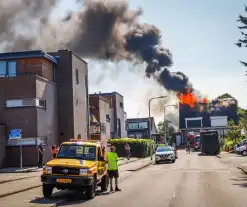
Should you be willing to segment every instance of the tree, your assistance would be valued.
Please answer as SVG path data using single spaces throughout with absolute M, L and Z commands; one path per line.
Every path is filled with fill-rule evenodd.
M 164 121 L 160 121 L 157 126 L 158 126 L 157 129 L 158 133 L 163 134 L 164 134 L 165 130 L 164 129 Z
M 237 43 L 235 43 L 239 48 L 246 47 L 247 47 L 247 32 L 246 34 L 247 26 L 247 16 L 241 15 L 239 15 L 239 19 L 238 17 L 237 21 L 240 22 L 241 26 L 238 26 L 239 29 L 241 33 L 242 37 L 242 38 L 239 39 Z M 241 63 L 245 66 L 247 66 L 247 62 L 241 61 L 239 62 Z M 245 13 L 247 13 L 247 8 L 245 5 Z M 246 70 L 246 74 L 247 76 L 247 72 Z
M 157 130 L 159 134 L 164 135 L 165 133 L 165 129 L 166 131 L 166 137 L 168 142 L 171 142 L 172 137 L 172 133 L 174 133 L 176 131 L 174 127 L 171 125 L 168 126 L 168 123 L 166 127 L 165 128 L 164 121 L 160 121 L 157 126 L 158 126 L 157 129 Z

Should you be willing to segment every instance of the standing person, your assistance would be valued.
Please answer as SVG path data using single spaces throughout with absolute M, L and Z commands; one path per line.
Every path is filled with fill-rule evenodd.
M 104 158 L 105 156 L 105 146 L 104 145 L 100 146 L 102 147 L 102 152 Z
M 115 179 L 115 191 L 121 191 L 121 190 L 118 186 L 118 179 L 119 175 L 118 168 L 118 157 L 115 151 L 117 149 L 113 146 L 110 147 L 110 152 L 108 152 L 106 157 L 106 161 L 108 164 L 108 173 L 110 180 L 110 191 L 113 192 L 113 176 Z
M 190 147 L 190 142 L 188 142 L 187 145 L 187 149 L 190 154 L 190 152 L 191 148 L 190 150 L 191 145 Z
M 38 167 L 41 168 L 43 167 L 43 154 L 44 150 L 43 146 L 43 142 L 41 141 L 37 148 L 38 152 Z
M 51 151 L 52 155 L 52 159 L 55 159 L 57 154 L 57 150 L 58 152 L 56 145 L 52 145 Z
M 177 152 L 176 144 L 174 143 L 173 142 L 172 146 L 174 150 L 176 158 L 178 157 Z
M 130 147 L 128 143 L 126 143 L 125 146 L 125 150 L 127 159 L 129 160 L 130 154 Z

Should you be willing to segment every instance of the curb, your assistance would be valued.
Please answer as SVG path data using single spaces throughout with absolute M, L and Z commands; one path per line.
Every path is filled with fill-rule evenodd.
M 22 180 L 30 178 L 38 177 L 41 175 L 36 175 L 38 176 L 31 176 L 25 177 L 17 178 L 6 180 L 0 180 L 0 184 L 2 184 L 10 182 Z
M 0 193 L 0 198 L 6 197 L 11 195 L 19 193 L 30 190 L 36 188 L 40 187 L 41 186 L 43 185 L 41 184 L 37 184 L 37 185 L 22 189 L 15 191 L 5 193 L 1 194 Z
M 9 171 L 8 170 L 4 171 L 5 170 L 0 171 L 0 174 L 4 174 L 9 173 L 10 174 L 15 173 L 19 174 L 17 173 L 29 173 L 34 172 L 38 172 L 40 171 L 36 169 L 26 169 L 28 170 L 23 170 Z M 40 170 L 41 173 L 43 171 L 41 170 Z
M 42 186 L 42 184 L 37 184 L 37 185 L 29 187 L 15 191 L 5 193 L 1 194 L 0 193 L 0 198 L 6 197 L 14 194 L 18 194 L 18 193 L 30 190 Z M 11 182 L 24 179 L 36 177 L 40 177 L 38 176 L 35 176 L 31 177 L 20 178 L 13 180 L 9 180 L 0 182 L 0 184 L 7 183 L 7 182 Z M 144 168 L 148 166 L 153 163 L 149 163 L 137 169 L 131 171 L 137 171 Z M 140 160 L 142 158 L 135 160 L 134 160 L 124 163 L 120 164 L 119 166 L 127 164 L 133 162 Z M 130 175 L 127 175 L 121 178 L 121 179 L 125 178 Z M 51 207 L 55 206 L 55 207 L 59 204 L 55 204 L 52 206 Z
M 139 158 L 135 160 L 131 160 L 128 162 L 123 163 L 118 165 L 119 166 L 131 163 L 137 161 L 141 160 L 143 158 Z
M 150 161 L 150 162 L 136 169 L 130 170 L 127 171 L 135 172 L 143 169 L 144 168 L 145 168 L 153 164 L 154 163 Z

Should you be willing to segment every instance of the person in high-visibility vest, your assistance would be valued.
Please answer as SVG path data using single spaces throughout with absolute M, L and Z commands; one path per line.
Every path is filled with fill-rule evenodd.
M 117 149 L 113 146 L 110 147 L 110 152 L 108 152 L 106 157 L 106 161 L 108 164 L 108 173 L 110 180 L 110 190 L 111 192 L 114 191 L 113 188 L 113 178 L 115 178 L 115 191 L 121 191 L 121 190 L 118 186 L 118 179 L 119 175 L 118 168 L 118 157 L 115 151 Z

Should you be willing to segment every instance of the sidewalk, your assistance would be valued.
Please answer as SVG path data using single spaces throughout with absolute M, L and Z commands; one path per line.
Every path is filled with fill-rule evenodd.
M 3 197 L 13 194 L 14 194 L 41 186 L 40 177 L 41 173 L 39 170 L 38 172 L 22 173 L 10 173 L 0 174 L 0 198 Z M 135 170 L 139 167 L 140 168 L 144 166 L 145 167 L 148 163 L 146 160 L 146 158 L 142 159 L 138 158 L 131 158 L 130 160 L 124 159 L 120 160 L 119 163 L 119 169 L 121 169 L 121 171 L 131 171 Z M 128 174 L 127 172 L 123 172 L 123 174 Z M 126 166 L 127 166 L 127 170 L 126 170 Z
M 30 190 L 22 191 L 22 192 L 15 194 L 10 195 L 12 196 L 7 196 L 0 198 L 0 206 L 27 207 L 35 207 L 33 206 L 42 207 L 54 207 L 66 201 L 72 196 L 74 196 L 74 192 L 66 191 L 59 191 L 55 189 L 53 194 L 52 199 L 47 199 L 43 198 L 42 191 L 41 187 L 37 187 Z M 150 157 L 142 159 L 132 158 L 128 163 L 127 160 L 122 160 L 120 164 L 119 169 L 120 181 L 125 178 L 132 175 L 132 171 L 136 171 L 145 167 L 152 164 L 154 162 L 150 160 Z M 28 180 L 28 184 L 31 185 L 41 185 L 39 178 L 36 178 Z M 7 190 L 7 182 L 6 185 L 2 184 L 3 188 L 0 188 L 0 193 L 5 190 L 6 192 Z M 18 185 L 23 186 L 26 180 L 22 180 L 21 183 L 15 184 L 17 189 L 18 187 L 19 189 Z
M 41 175 L 42 170 L 41 168 L 33 167 L 26 167 L 22 169 L 18 168 L 6 168 L 0 169 L 0 184 L 13 181 L 20 180 L 27 178 L 36 177 Z M 119 158 L 119 166 L 122 165 L 126 164 L 130 162 L 136 161 L 137 160 L 141 158 L 130 158 L 130 160 L 125 159 L 123 158 Z
M 247 173 L 247 156 L 244 156 L 233 153 L 223 152 L 221 153 L 220 153 L 217 157 L 221 159 L 224 163 L 227 163 L 232 165 L 240 169 L 244 172 Z

